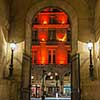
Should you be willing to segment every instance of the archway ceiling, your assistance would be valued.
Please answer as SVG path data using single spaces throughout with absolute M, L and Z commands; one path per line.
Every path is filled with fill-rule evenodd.
M 11 4 L 9 1 L 9 5 L 13 6 L 10 8 L 12 8 L 11 12 L 13 16 L 16 16 L 16 19 L 21 17 L 22 15 L 24 17 L 29 8 L 32 7 L 32 3 L 34 7 L 34 5 L 35 3 L 42 2 L 41 0 L 12 0 L 12 1 L 12 2 Z M 65 0 L 63 1 L 70 4 L 68 5 L 71 5 L 73 9 L 77 12 L 79 18 L 87 17 L 89 14 L 91 9 L 90 8 L 90 2 L 92 5 L 94 0 L 91 0 L 91 3 L 90 0 Z M 48 4 L 49 2 L 49 0 L 48 0 Z M 9 0 L 10 2 L 11 0 Z M 59 3 L 59 0 L 58 1 Z
M 14 16 L 11 18 L 12 24 L 12 33 L 15 34 L 19 34 L 20 38 L 15 37 L 13 38 L 17 38 L 14 40 L 21 41 L 23 40 L 22 36 L 23 38 L 24 23 L 26 16 L 27 13 L 30 8 L 39 2 L 42 2 L 42 0 L 11 0 L 7 0 L 8 4 L 9 4 L 11 9 L 10 10 L 10 16 Z M 64 2 L 69 4 L 75 11 L 76 12 L 79 19 L 83 19 L 83 20 L 88 18 L 90 17 L 92 12 L 93 12 L 93 9 L 92 9 L 94 5 L 93 5 L 96 0 L 63 0 Z M 48 0 L 48 4 L 50 1 Z M 12 35 L 11 37 L 13 37 Z M 43 0 L 44 1 L 46 0 Z M 58 1 L 59 3 L 59 0 Z

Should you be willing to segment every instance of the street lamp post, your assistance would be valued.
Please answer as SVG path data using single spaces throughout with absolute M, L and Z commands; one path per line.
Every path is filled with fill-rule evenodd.
M 16 47 L 16 44 L 15 43 L 11 43 L 10 45 L 11 49 L 11 62 L 9 66 L 9 78 L 12 78 L 13 76 L 13 59 L 14 51 Z
M 90 53 L 89 57 L 90 55 L 90 59 L 89 72 L 89 76 L 92 81 L 94 77 L 93 69 L 94 71 L 92 60 L 92 52 L 93 44 L 90 40 L 90 42 L 88 42 L 87 46 L 88 44 L 88 48 Z
M 55 73 L 56 83 L 56 92 L 58 92 L 58 73 Z
M 45 76 L 45 70 L 43 70 L 43 74 L 42 79 L 43 77 L 42 86 L 42 100 L 45 100 L 44 89 L 44 84 L 45 78 L 44 80 Z

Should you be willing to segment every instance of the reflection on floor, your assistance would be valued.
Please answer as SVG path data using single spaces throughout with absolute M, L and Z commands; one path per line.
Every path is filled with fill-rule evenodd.
M 55 98 L 47 97 L 49 98 L 45 98 L 45 100 L 71 100 L 71 98 Z M 31 98 L 31 100 L 41 100 L 41 98 Z

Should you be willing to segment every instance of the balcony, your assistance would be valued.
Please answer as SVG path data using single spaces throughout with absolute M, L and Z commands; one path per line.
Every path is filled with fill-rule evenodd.
M 57 45 L 58 43 L 59 42 L 55 39 L 51 40 L 46 41 L 46 44 L 49 45 Z M 36 40 L 32 39 L 32 45 L 40 45 L 40 41 L 35 39 Z M 71 41 L 67 41 L 66 40 L 65 45 L 71 45 Z
M 48 28 L 52 29 L 65 28 L 69 28 L 69 24 L 50 24 L 46 25 L 38 24 L 36 25 L 35 26 L 34 24 L 33 29 L 45 28 L 49 29 Z

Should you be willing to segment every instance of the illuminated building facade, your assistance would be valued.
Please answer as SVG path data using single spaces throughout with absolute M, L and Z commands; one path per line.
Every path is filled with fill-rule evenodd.
M 32 30 L 32 69 L 33 69 L 31 73 L 34 77 L 35 79 L 33 83 L 32 81 L 33 88 L 32 86 L 32 91 L 35 92 L 31 95 L 34 97 L 35 95 L 36 97 L 41 96 L 41 91 L 42 85 L 41 80 L 41 75 L 35 75 L 40 72 L 36 70 L 40 69 L 42 66 L 42 70 L 41 71 L 45 70 L 46 75 L 45 82 L 45 91 L 48 95 L 48 96 L 52 95 L 51 96 L 55 97 L 56 89 L 57 88 L 59 88 L 59 92 L 63 95 L 63 91 L 66 96 L 68 95 L 67 91 L 70 92 L 72 92 L 65 88 L 68 87 L 71 89 L 70 84 L 70 77 L 68 80 L 65 79 L 67 81 L 69 81 L 68 83 L 66 82 L 64 80 L 64 76 L 68 74 L 68 71 L 70 74 L 69 67 L 69 63 L 71 48 L 71 30 L 69 18 L 67 14 L 63 11 L 56 8 L 47 8 L 37 14 L 33 19 Z M 36 82 L 37 78 L 39 80 Z M 57 75 L 54 74 L 57 73 Z M 55 78 L 58 77 L 58 79 Z M 63 70 L 62 72 L 60 71 Z M 65 72 L 66 69 L 66 74 Z M 64 83 L 66 84 L 61 84 Z M 66 77 L 67 79 L 67 76 Z M 69 94 L 70 96 L 70 93 Z

